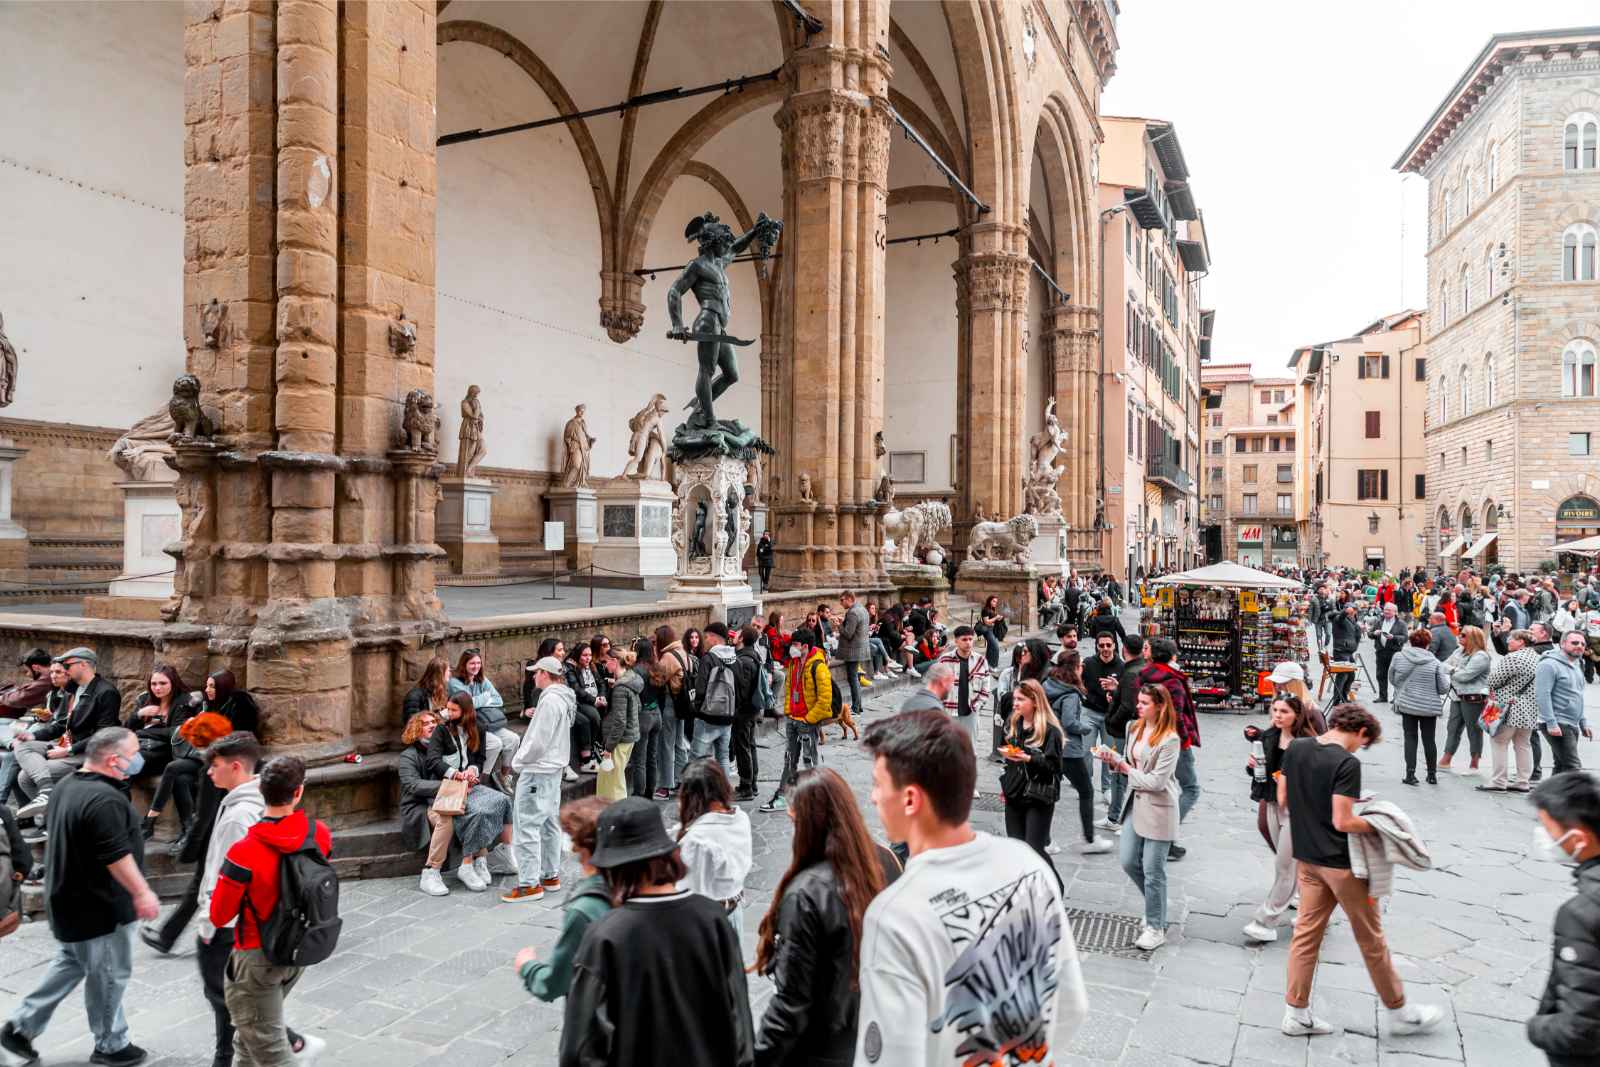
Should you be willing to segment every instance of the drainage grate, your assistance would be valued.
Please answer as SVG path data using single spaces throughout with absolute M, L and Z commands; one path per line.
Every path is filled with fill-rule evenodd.
M 1138 918 L 1068 907 L 1066 911 L 1079 953 L 1090 952 L 1121 958 L 1148 961 L 1153 954 L 1135 947 L 1134 942 L 1141 932 L 1142 922 Z

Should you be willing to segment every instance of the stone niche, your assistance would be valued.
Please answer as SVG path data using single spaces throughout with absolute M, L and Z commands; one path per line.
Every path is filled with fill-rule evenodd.
M 755 604 L 755 598 L 742 562 L 750 544 L 751 512 L 743 506 L 746 469 L 744 462 L 726 455 L 710 455 L 677 461 L 678 485 L 671 537 L 678 565 L 668 596 L 711 600 L 713 616 L 726 623 L 730 608 Z

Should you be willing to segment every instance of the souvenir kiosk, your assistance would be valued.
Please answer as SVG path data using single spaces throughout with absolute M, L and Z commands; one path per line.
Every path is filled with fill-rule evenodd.
M 1307 666 L 1310 656 L 1302 583 L 1234 563 L 1221 563 L 1155 579 L 1150 585 L 1154 603 L 1145 609 L 1141 630 L 1174 639 L 1178 647 L 1179 664 L 1188 675 L 1196 704 L 1212 710 L 1249 710 L 1255 708 L 1271 688 L 1262 681 L 1275 665 L 1288 660 Z

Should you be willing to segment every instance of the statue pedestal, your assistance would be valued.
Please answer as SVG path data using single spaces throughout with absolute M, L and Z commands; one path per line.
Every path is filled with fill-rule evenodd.
M 727 623 L 730 615 L 747 620 L 756 602 L 742 562 L 751 544 L 751 513 L 742 506 L 745 478 L 745 463 L 729 456 L 715 454 L 678 461 L 676 467 L 679 476 L 676 513 L 670 537 L 675 550 L 677 570 L 667 595 L 671 598 L 711 600 L 713 617 Z
M 980 560 L 969 560 L 962 563 L 957 572 L 956 587 L 962 595 L 976 604 L 982 604 L 988 596 L 995 595 L 1019 637 L 1039 630 L 1038 585 L 1044 575 L 1052 571 L 1029 562 L 1021 563 Z
M 0 580 L 26 584 L 29 546 L 28 531 L 13 520 L 12 507 L 15 463 L 30 450 L 16 447 L 10 437 L 0 437 Z
M 943 615 L 947 613 L 950 585 L 940 566 L 891 562 L 886 565 L 889 580 L 895 588 L 899 600 L 903 603 L 915 603 L 925 598 L 932 600 L 933 604 Z
M 1067 526 L 1060 517 L 1053 515 L 1035 516 L 1038 526 L 1038 536 L 1030 543 L 1028 562 L 1038 565 L 1042 573 L 1049 573 L 1058 569 L 1064 574 L 1066 570 L 1067 552 Z
M 608 486 L 598 494 L 600 521 L 599 537 L 592 556 L 594 567 L 593 584 L 605 587 L 659 590 L 668 588 L 677 570 L 677 556 L 672 539 L 672 514 L 675 496 L 671 485 L 663 481 L 625 479 Z
M 174 592 L 175 558 L 164 551 L 182 539 L 182 514 L 176 498 L 176 483 L 172 481 L 139 481 L 117 483 L 124 496 L 124 552 L 123 573 L 109 584 L 109 596 L 89 596 L 84 598 L 84 613 L 90 617 L 159 622 L 161 609 L 167 605 Z
M 549 520 L 564 523 L 564 548 L 570 564 L 575 567 L 588 564 L 590 554 L 589 547 L 598 543 L 598 513 L 595 490 L 588 488 L 567 488 L 553 487 L 545 493 Z
M 440 481 L 443 495 L 436 515 L 436 540 L 449 557 L 452 574 L 481 574 L 498 572 L 500 565 L 499 541 L 491 529 L 492 497 L 498 491 L 488 479 L 476 478 L 442 477 Z

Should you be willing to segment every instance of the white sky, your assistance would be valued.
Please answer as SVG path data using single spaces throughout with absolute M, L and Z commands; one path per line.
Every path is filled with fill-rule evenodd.
M 1600 4 L 1592 0 L 1529 0 L 1511 5 L 1472 0 L 1349 0 L 1334 5 L 1288 0 L 1124 0 L 1118 22 L 1118 68 L 1103 96 L 1102 113 L 1163 118 L 1174 122 L 1205 218 L 1214 269 L 1203 283 L 1204 306 L 1217 309 L 1212 362 L 1252 362 L 1258 372 L 1281 373 L 1294 347 L 1347 336 L 1384 314 L 1424 303 L 1426 182 L 1391 170 L 1392 164 L 1494 33 L 1600 24 Z

